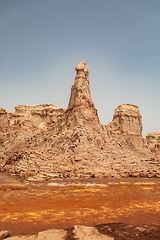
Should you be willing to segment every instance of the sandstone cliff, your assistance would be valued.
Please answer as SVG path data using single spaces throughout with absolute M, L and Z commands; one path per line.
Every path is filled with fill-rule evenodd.
M 65 108 L 57 109 L 53 103 L 48 103 L 50 104 L 45 104 L 34 106 L 29 106 L 19 105 L 15 107 L 15 111 L 14 113 L 8 112 L 4 109 L 0 108 L 0 126 L 5 128 L 12 127 L 16 127 L 20 126 L 22 128 L 28 127 L 32 129 L 32 130 L 36 130 L 42 126 L 42 125 L 46 125 L 51 123 L 52 122 L 56 122 L 59 115 L 60 115 L 66 110 Z
M 143 157 L 151 155 L 149 150 L 147 144 L 146 140 L 142 137 L 142 117 L 139 110 L 138 106 L 133 105 L 129 104 L 124 104 L 119 106 L 118 106 L 115 111 L 112 122 L 105 126 L 108 135 L 110 139 L 114 139 L 118 144 L 125 148 L 129 149 L 135 153 L 136 155 L 143 156 Z
M 160 133 L 156 132 L 152 132 L 152 133 L 147 134 L 146 139 L 147 139 L 147 143 L 149 147 L 149 149 L 153 152 L 160 151 Z
M 106 177 L 150 176 L 155 176 L 160 177 L 160 169 L 158 159 L 154 159 L 154 156 L 147 146 L 147 142 L 142 136 L 142 128 L 141 115 L 137 106 L 126 104 L 119 106 L 115 111 L 112 122 L 106 126 L 102 126 L 99 120 L 98 115 L 91 97 L 88 74 L 90 73 L 84 61 L 76 66 L 76 75 L 74 83 L 72 87 L 69 103 L 67 109 L 58 109 L 52 104 L 41 105 L 33 107 L 17 106 L 15 113 L 9 113 L 2 108 L 0 112 L 1 126 L 0 143 L 1 148 L 0 159 L 0 165 L 1 171 L 5 171 L 16 174 L 30 181 L 43 180 L 55 178 L 80 178 L 97 177 L 101 178 Z
M 8 126 L 8 118 L 7 111 L 5 109 L 1 108 L 0 109 L 0 131 L 3 131 L 3 128 L 7 128 L 5 127 Z
M 154 155 L 154 159 L 158 160 L 159 162 L 160 160 L 160 133 L 158 132 L 154 132 L 147 134 L 146 138 L 147 144 L 149 148 Z
M 112 136 L 119 135 L 134 135 L 141 136 L 142 134 L 142 117 L 141 115 L 138 107 L 134 105 L 128 104 L 123 104 L 116 108 L 113 118 L 113 120 L 107 127 L 109 136 L 110 135 L 114 135 Z

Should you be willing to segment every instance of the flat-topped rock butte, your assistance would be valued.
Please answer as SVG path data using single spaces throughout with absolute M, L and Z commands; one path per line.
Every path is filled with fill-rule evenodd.
M 30 107 L 19 105 L 15 107 L 15 113 L 8 112 L 4 109 L 0 108 L 0 171 L 4 171 L 18 176 L 29 181 L 43 181 L 58 178 L 62 179 L 67 178 L 75 179 L 84 178 L 103 178 L 112 177 L 116 178 L 123 177 L 160 177 L 160 152 L 159 133 L 151 133 L 147 135 L 146 139 L 142 137 L 142 117 L 137 106 L 130 104 L 124 104 L 117 107 L 114 114 L 112 122 L 107 125 L 101 124 L 95 107 L 91 97 L 89 82 L 89 71 L 86 66 L 86 62 L 81 62 L 76 67 L 76 75 L 74 83 L 71 89 L 71 93 L 68 108 L 63 108 L 57 109 L 53 103 L 46 104 Z

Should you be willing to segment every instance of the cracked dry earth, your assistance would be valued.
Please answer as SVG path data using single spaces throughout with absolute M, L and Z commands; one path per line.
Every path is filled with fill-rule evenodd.
M 45 230 L 54 228 L 59 229 L 68 229 L 68 239 L 73 239 L 71 228 L 75 225 L 95 226 L 100 233 L 107 234 L 116 239 L 160 239 L 160 179 L 152 178 L 153 179 L 145 178 L 109 179 L 98 180 L 96 179 L 88 180 L 70 180 L 66 181 L 62 180 L 52 182 L 34 183 L 21 182 L 13 176 L 10 176 L 4 173 L 0 173 L 0 231 L 7 230 L 13 235 L 37 233 Z

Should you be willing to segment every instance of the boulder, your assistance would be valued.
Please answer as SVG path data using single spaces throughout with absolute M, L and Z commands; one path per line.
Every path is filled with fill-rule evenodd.
M 10 236 L 10 232 L 8 231 L 0 231 L 0 239 L 5 239 L 9 237 Z
M 38 234 L 37 240 L 46 240 L 44 239 L 49 240 L 54 240 L 52 239 L 59 240 L 65 240 L 67 233 L 65 230 L 57 229 L 51 229 L 46 231 L 40 232 Z
M 81 240 L 81 239 L 86 240 L 93 240 L 91 239 L 98 240 L 114 240 L 114 238 L 106 235 L 100 234 L 97 229 L 93 227 L 85 226 L 75 225 L 74 228 L 74 233 L 76 237 L 77 238 Z

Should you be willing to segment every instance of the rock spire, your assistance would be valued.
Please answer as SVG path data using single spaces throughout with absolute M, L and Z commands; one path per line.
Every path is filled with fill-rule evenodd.
M 68 107 L 68 109 L 70 109 L 77 106 L 77 107 L 81 105 L 89 106 L 90 107 L 94 107 L 94 105 L 91 98 L 91 94 L 89 84 L 89 80 L 88 76 L 89 72 L 88 68 L 86 66 L 86 62 L 81 62 L 75 67 L 76 73 L 77 71 L 76 75 L 74 85 L 72 86 L 70 99 Z

